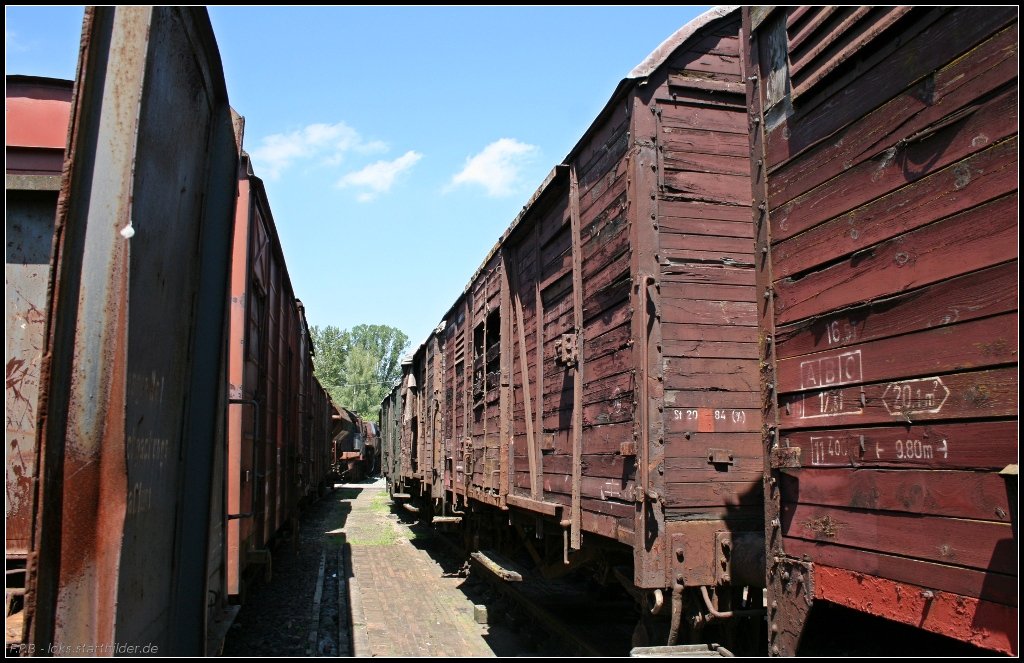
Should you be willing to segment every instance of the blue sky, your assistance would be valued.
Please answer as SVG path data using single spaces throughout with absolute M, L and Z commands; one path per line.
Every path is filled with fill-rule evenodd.
M 265 180 L 296 295 L 304 301 L 311 325 L 389 324 L 404 330 L 416 346 L 438 322 L 495 242 L 552 167 L 567 154 L 609 98 L 619 80 L 672 33 L 707 7 L 458 7 L 210 8 L 210 14 L 222 57 L 231 105 L 246 117 L 245 143 L 257 174 Z M 6 73 L 73 78 L 81 26 L 82 8 L 6 7 Z

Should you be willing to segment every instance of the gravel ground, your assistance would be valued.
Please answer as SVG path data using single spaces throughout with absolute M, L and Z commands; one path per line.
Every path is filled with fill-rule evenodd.
M 321 557 L 325 555 L 325 578 L 335 581 L 325 583 L 326 590 L 321 598 L 321 634 L 316 644 L 317 655 L 338 655 L 336 638 L 338 610 L 337 589 L 337 559 L 340 539 L 330 532 L 341 530 L 348 513 L 348 504 L 341 500 L 342 491 L 337 490 L 329 493 L 307 509 L 303 516 L 297 553 L 289 541 L 283 541 L 273 551 L 273 576 L 270 584 L 258 579 L 249 589 L 247 598 L 226 638 L 224 652 L 225 656 L 306 656 L 311 625 L 313 621 L 312 610 Z

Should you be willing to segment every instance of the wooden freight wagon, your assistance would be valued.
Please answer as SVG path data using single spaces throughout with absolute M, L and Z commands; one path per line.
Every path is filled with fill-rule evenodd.
M 748 69 L 758 288 L 769 483 L 765 514 L 770 563 L 767 570 L 771 653 L 795 654 L 813 602 L 826 601 L 1007 653 L 1017 653 L 1016 465 L 1018 456 L 1018 250 L 1017 191 L 1018 33 L 1017 8 L 818 8 L 744 9 Z
M 623 80 L 590 128 L 530 199 L 410 366 L 417 387 L 405 391 L 415 400 L 407 418 L 415 421 L 418 481 L 429 483 L 436 517 L 451 504 L 477 511 L 487 504 L 500 509 L 489 531 L 479 518 L 467 519 L 473 544 L 522 535 L 556 540 L 529 546 L 548 570 L 597 561 L 616 566 L 627 584 L 642 589 L 643 601 L 672 615 L 671 641 L 680 633 L 683 602 L 702 615 L 738 608 L 743 586 L 763 586 L 762 458 L 747 124 L 737 10 L 715 8 L 681 28 Z M 759 591 L 749 594 L 760 610 Z
M 249 157 L 243 150 L 239 157 L 232 260 L 228 378 L 227 531 L 227 575 L 228 595 L 243 601 L 246 571 L 260 565 L 269 574 L 270 554 L 268 543 L 287 525 L 294 530 L 299 501 L 305 494 L 302 477 L 305 470 L 299 466 L 303 415 L 313 415 L 308 397 L 316 396 L 312 385 L 302 386 L 300 370 L 310 371 L 308 353 L 312 346 L 301 310 L 294 295 L 263 181 L 254 175 Z M 325 426 L 320 428 L 314 446 L 322 453 L 329 451 L 329 437 Z M 241 118 L 235 117 L 236 131 L 241 143 Z

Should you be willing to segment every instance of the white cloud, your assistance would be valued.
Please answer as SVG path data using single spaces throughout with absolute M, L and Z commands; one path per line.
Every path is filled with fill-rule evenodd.
M 250 152 L 258 174 L 262 174 L 271 179 L 278 179 L 283 172 L 296 162 L 317 158 L 325 165 L 339 165 L 348 151 L 365 154 L 386 151 L 388 146 L 380 141 L 365 141 L 356 130 L 342 121 L 335 124 L 315 123 L 291 132 L 274 134 L 263 138 L 258 146 Z
M 18 35 L 13 31 L 7 30 L 5 26 L 5 50 L 12 52 L 26 52 L 31 50 L 27 44 L 22 42 Z
M 448 189 L 464 184 L 478 184 L 484 187 L 488 195 L 494 197 L 506 196 L 514 193 L 519 183 L 522 168 L 529 163 L 538 151 L 538 147 L 509 138 L 502 138 L 488 145 L 479 153 L 467 159 L 464 168 L 451 179 Z
M 361 202 L 368 202 L 390 189 L 399 175 L 413 167 L 422 157 L 421 153 L 411 150 L 391 161 L 380 161 L 370 164 L 359 170 L 348 173 L 337 182 L 338 188 L 355 187 L 364 187 L 369 190 L 358 193 L 357 200 Z

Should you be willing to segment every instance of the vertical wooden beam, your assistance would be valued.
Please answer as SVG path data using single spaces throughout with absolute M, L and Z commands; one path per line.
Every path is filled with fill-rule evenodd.
M 654 91 L 640 88 L 631 97 L 631 141 L 627 183 L 628 209 L 632 255 L 631 268 L 634 284 L 631 294 L 633 347 L 637 378 L 634 417 L 637 446 L 637 504 L 634 551 L 634 580 L 638 588 L 669 587 L 675 582 L 666 563 L 666 548 L 669 544 L 665 523 L 663 504 L 664 488 L 663 462 L 664 448 L 664 422 L 659 409 L 664 400 L 664 368 L 661 352 L 659 234 L 658 225 L 658 109 L 652 96 Z
M 581 523 L 581 483 L 582 461 L 584 353 L 583 296 L 581 228 L 578 179 L 575 164 L 570 164 L 570 220 L 571 224 L 574 330 L 576 337 L 577 356 L 573 378 L 572 455 L 572 472 L 570 534 L 570 545 L 575 550 L 579 550 L 582 544 Z
M 527 438 L 527 448 L 530 471 L 531 499 L 541 500 L 539 481 L 538 449 L 534 436 L 534 430 L 531 424 L 532 415 L 531 388 L 529 377 L 523 309 L 520 290 L 520 282 L 518 270 L 512 273 L 511 282 L 513 286 L 513 305 L 515 309 L 517 336 L 521 373 L 523 377 L 524 413 L 525 427 Z
M 544 307 L 541 292 L 540 284 L 543 273 L 541 245 L 540 220 L 534 223 L 535 231 L 535 264 L 534 285 L 535 303 L 534 312 L 535 316 L 536 350 L 536 379 L 537 401 L 534 443 L 536 447 L 535 455 L 537 459 L 538 472 L 540 477 L 539 486 L 540 499 L 543 499 L 543 456 L 541 452 L 541 446 L 543 438 L 544 383 Z
M 511 295 L 510 290 L 508 256 L 506 247 L 502 246 L 499 267 L 501 271 L 499 314 L 500 318 L 500 348 L 499 439 L 499 498 L 501 506 L 505 504 L 505 498 L 511 490 L 511 478 L 514 473 L 512 452 L 513 426 L 512 414 L 513 410 L 511 380 L 513 370 L 512 355 Z

